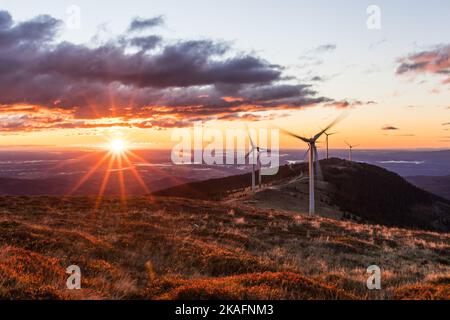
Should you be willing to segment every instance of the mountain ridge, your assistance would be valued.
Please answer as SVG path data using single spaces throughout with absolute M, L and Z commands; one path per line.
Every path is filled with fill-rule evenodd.
M 377 166 L 365 163 L 353 162 L 336 158 L 321 161 L 323 180 L 316 182 L 316 199 L 318 211 L 337 212 L 334 216 L 340 218 L 349 218 L 353 217 L 364 222 L 393 226 L 419 228 L 433 230 L 446 231 L 450 230 L 450 201 L 416 187 L 397 174 Z M 185 197 L 204 200 L 213 199 L 218 201 L 237 196 L 259 207 L 306 212 L 308 194 L 307 163 L 282 166 L 277 175 L 263 177 L 264 188 L 253 196 L 249 191 L 249 184 L 251 180 L 251 174 L 246 174 L 185 184 L 158 191 L 153 195 L 166 196 Z M 277 197 L 284 198 L 278 201 Z M 302 172 L 302 177 L 298 179 Z

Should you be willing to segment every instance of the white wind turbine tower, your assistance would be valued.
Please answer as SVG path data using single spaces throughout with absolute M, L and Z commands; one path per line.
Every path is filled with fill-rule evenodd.
M 349 161 L 352 161 L 352 152 L 353 148 L 357 147 L 358 146 L 360 145 L 352 145 L 350 144 L 346 141 L 344 142 L 348 145 L 349 149 Z
M 330 133 L 324 132 L 324 133 L 326 136 L 326 158 L 328 161 L 329 157 L 329 136 L 331 136 L 337 134 L 337 132 Z
M 260 148 L 259 146 L 255 145 L 253 141 L 249 131 L 248 132 L 249 139 L 250 141 L 251 147 L 250 151 L 246 154 L 245 158 L 248 159 L 251 154 L 252 156 L 252 191 L 254 194 L 255 190 L 255 171 L 257 170 L 258 171 L 259 179 L 258 184 L 259 182 L 259 188 L 261 188 L 261 168 L 260 153 L 269 151 L 271 150 Z M 256 153 L 256 169 L 255 167 L 255 151 Z
M 309 139 L 295 134 L 285 130 L 282 130 L 283 132 L 304 142 L 308 144 L 309 148 L 307 152 L 309 155 L 309 214 L 314 216 L 315 212 L 315 198 L 314 163 L 317 162 L 316 170 L 318 171 L 318 175 L 321 175 L 320 165 L 318 161 L 319 158 L 316 146 L 316 142 L 325 132 L 329 130 L 339 122 L 343 118 L 345 114 L 342 114 L 338 117 L 323 130 L 318 133 Z

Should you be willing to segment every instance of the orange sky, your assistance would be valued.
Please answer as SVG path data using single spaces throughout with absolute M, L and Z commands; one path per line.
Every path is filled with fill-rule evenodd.
M 402 6 L 381 0 L 382 10 L 390 13 L 379 30 L 369 30 L 365 22 L 367 13 L 363 5 L 345 4 L 346 17 L 330 15 L 328 8 L 342 11 L 342 5 L 333 2 L 308 4 L 314 15 L 302 9 L 306 4 L 294 1 L 283 7 L 269 3 L 256 13 L 250 3 L 242 4 L 238 13 L 229 2 L 221 4 L 220 16 L 227 12 L 236 18 L 234 24 L 221 25 L 209 20 L 218 4 L 212 5 L 208 14 L 193 9 L 197 4 L 189 4 L 192 10 L 181 18 L 174 15 L 180 10 L 166 1 L 151 3 L 137 1 L 134 6 L 121 5 L 104 13 L 111 21 L 111 31 L 101 33 L 96 26 L 103 22 L 95 14 L 76 34 L 64 23 L 64 12 L 50 2 L 45 6 L 16 1 L 8 4 L 0 16 L 2 25 L 0 61 L 12 61 L 13 69 L 6 65 L 0 76 L 0 148 L 24 147 L 51 148 L 101 148 L 112 139 L 120 138 L 126 140 L 130 148 L 170 149 L 177 143 L 171 140 L 172 127 L 187 125 L 192 121 L 220 118 L 222 121 L 208 121 L 205 125 L 224 130 L 231 127 L 283 128 L 303 136 L 312 136 L 346 109 L 350 114 L 334 130 L 340 133 L 332 137 L 331 147 L 344 149 L 346 140 L 365 149 L 434 148 L 439 149 L 450 148 L 450 65 L 449 61 L 450 45 L 441 30 L 448 30 L 448 4 L 444 2 L 426 8 L 432 15 L 426 24 L 418 24 L 424 7 L 415 3 L 410 5 L 410 15 L 405 15 Z M 305 148 L 299 142 L 281 135 L 280 148 Z M 93 12 L 98 11 L 97 2 L 80 1 L 80 9 L 89 8 Z M 162 12 L 172 12 L 170 20 L 149 10 L 158 5 Z M 248 14 L 261 14 L 261 19 L 248 25 Z M 150 13 L 137 24 L 135 10 Z M 25 32 L 30 20 L 38 32 L 31 34 Z M 272 18 L 272 9 L 281 10 L 276 18 Z M 49 14 L 32 21 L 43 10 Z M 132 31 L 133 22 L 143 28 Z M 197 24 L 190 23 L 195 15 Z
M 364 107 L 352 109 L 344 120 L 336 126 L 335 131 L 339 133 L 331 138 L 331 147 L 338 148 L 345 148 L 345 139 L 354 144 L 358 144 L 365 149 L 418 148 L 450 148 L 449 140 L 441 137 L 449 134 L 444 125 L 439 124 L 439 119 L 444 119 L 449 110 L 435 108 L 436 112 L 431 112 L 426 108 L 418 108 L 412 111 L 407 109 L 401 110 L 379 106 L 374 107 Z M 120 138 L 128 142 L 129 147 L 141 149 L 151 148 L 158 149 L 172 148 L 175 144 L 171 139 L 172 129 L 159 130 L 115 127 L 107 128 L 75 129 L 57 129 L 28 132 L 3 133 L 0 137 L 0 143 L 1 147 L 22 146 L 40 146 L 64 148 L 74 148 L 101 147 L 107 144 L 111 139 Z M 342 111 L 330 108 L 312 108 L 307 110 L 292 112 L 290 116 L 268 121 L 252 122 L 227 122 L 221 121 L 206 123 L 206 127 L 220 128 L 224 130 L 228 128 L 245 128 L 246 123 L 252 128 L 272 128 L 281 127 L 304 136 L 310 136 L 326 125 Z M 305 148 L 294 139 L 281 135 L 280 148 Z M 389 120 L 380 119 L 380 115 L 389 110 Z M 380 130 L 385 126 L 394 126 L 400 128 L 397 130 Z

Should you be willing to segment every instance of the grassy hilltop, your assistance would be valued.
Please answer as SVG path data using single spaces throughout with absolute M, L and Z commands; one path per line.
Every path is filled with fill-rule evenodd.
M 128 198 L 125 204 L 116 198 L 105 198 L 98 210 L 94 210 L 95 198 L 31 197 L 0 197 L 0 299 L 193 299 L 197 298 L 254 299 L 450 299 L 450 234 L 393 228 L 302 215 L 280 210 L 258 209 L 237 203 L 158 197 Z M 368 291 L 366 287 L 366 267 L 377 263 L 382 269 L 382 291 Z M 65 269 L 72 264 L 80 265 L 82 273 L 82 290 L 70 291 L 65 288 L 66 278 Z

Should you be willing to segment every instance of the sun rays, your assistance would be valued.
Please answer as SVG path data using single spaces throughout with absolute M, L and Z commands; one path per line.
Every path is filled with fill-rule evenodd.
M 113 135 L 106 139 L 102 144 L 98 145 L 99 149 L 80 156 L 65 164 L 58 164 L 57 167 L 76 164 L 80 166 L 80 162 L 85 161 L 89 163 L 87 170 L 76 182 L 69 192 L 66 193 L 66 197 L 77 195 L 91 194 L 95 196 L 93 211 L 97 211 L 101 206 L 105 199 L 106 195 L 118 196 L 123 206 L 126 207 L 128 198 L 133 195 L 144 194 L 151 200 L 153 200 L 151 193 L 153 189 L 149 187 L 148 182 L 149 180 L 143 176 L 144 171 L 146 175 L 151 174 L 152 179 L 165 179 L 169 181 L 171 185 L 176 185 L 184 183 L 185 181 L 176 177 L 169 172 L 159 168 L 157 164 L 152 163 L 143 157 L 138 150 L 134 150 L 132 142 L 125 136 L 116 131 Z
M 107 189 L 111 182 L 111 177 L 114 173 L 117 175 L 119 194 L 122 205 L 126 206 L 127 198 L 127 187 L 125 181 L 125 175 L 128 174 L 133 178 L 147 195 L 150 194 L 150 189 L 141 174 L 137 169 L 134 163 L 135 161 L 148 163 L 148 162 L 130 150 L 130 144 L 126 139 L 118 138 L 108 140 L 110 141 L 102 147 L 106 149 L 100 153 L 99 158 L 92 166 L 77 182 L 67 195 L 68 196 L 74 195 L 77 191 L 91 179 L 93 179 L 95 174 L 103 173 L 95 201 L 95 210 L 99 209 L 104 198 Z

